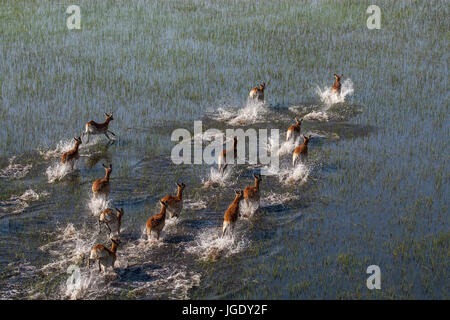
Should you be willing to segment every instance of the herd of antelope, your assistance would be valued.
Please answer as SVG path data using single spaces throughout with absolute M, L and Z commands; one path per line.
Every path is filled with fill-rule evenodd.
M 101 224 L 105 225 L 108 229 L 111 245 L 111 249 L 102 244 L 95 244 L 90 251 L 88 262 L 88 267 L 93 260 L 98 262 L 99 272 L 104 271 L 109 267 L 114 268 L 117 249 L 120 243 L 119 238 L 120 234 L 121 222 L 124 212 L 123 208 L 115 208 L 115 211 L 109 208 L 101 211 L 98 219 L 99 233 L 101 232 Z M 261 175 L 254 174 L 254 185 L 248 186 L 243 190 L 235 190 L 235 197 L 225 212 L 222 229 L 222 237 L 232 232 L 239 217 L 253 215 L 259 208 Z M 165 225 L 166 213 L 172 217 L 178 218 L 183 208 L 183 191 L 186 187 L 184 183 L 177 182 L 177 195 L 168 195 L 160 199 L 161 208 L 160 213 L 152 216 L 146 222 L 146 235 L 149 240 L 154 233 L 158 241 Z M 113 117 L 113 113 L 105 113 L 105 121 L 101 123 L 90 121 L 86 123 L 82 137 L 86 136 L 89 143 L 89 135 L 98 135 L 103 134 L 111 141 L 109 134 L 116 135 L 108 128 Z M 94 181 L 92 185 L 92 190 L 94 197 L 108 197 L 110 192 L 110 176 L 112 172 L 112 163 L 108 166 L 103 164 L 105 171 L 105 176 Z M 226 159 L 237 159 L 237 138 L 234 137 L 232 149 L 223 149 L 218 156 L 218 169 L 222 174 L 230 162 Z M 75 143 L 73 148 L 62 155 L 61 160 L 62 164 L 69 164 L 73 170 L 74 163 L 79 157 L 78 150 L 82 142 L 81 137 L 74 137 Z M 303 135 L 303 142 L 294 149 L 292 156 L 292 165 L 294 168 L 298 160 L 302 161 L 307 157 L 308 145 L 311 135 L 307 136 Z M 295 118 L 295 123 L 287 129 L 286 140 L 294 143 L 300 139 L 302 119 Z M 264 101 L 265 82 L 250 90 L 249 98 Z M 344 76 L 334 75 L 335 81 L 332 87 L 332 92 L 339 94 L 341 87 L 340 79 Z M 239 206 L 242 201 L 245 205 L 246 211 Z

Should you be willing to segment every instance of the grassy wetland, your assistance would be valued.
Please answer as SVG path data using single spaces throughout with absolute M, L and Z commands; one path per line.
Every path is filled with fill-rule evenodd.
M 376 1 L 381 10 L 381 30 L 369 30 L 366 25 L 368 1 L 171 1 L 76 1 L 81 9 L 81 30 L 66 29 L 66 9 L 73 1 L 26 1 L 0 0 L 0 299 L 448 299 L 450 290 L 449 141 L 448 49 L 449 31 L 449 4 L 445 1 Z M 203 128 L 279 128 L 281 142 L 294 117 L 303 118 L 302 133 L 312 135 L 307 163 L 292 169 L 290 152 L 280 155 L 280 173 L 263 177 L 260 212 L 252 218 L 239 220 L 232 238 L 219 239 L 224 213 L 234 197 L 233 190 L 253 184 L 252 174 L 259 165 L 238 165 L 223 179 L 208 165 L 173 165 L 170 156 L 173 145 L 170 133 L 178 127 L 193 131 L 193 120 L 203 120 Z M 99 235 L 96 214 L 102 206 L 125 208 L 115 271 L 99 275 L 96 268 L 87 269 L 88 250 L 96 243 L 110 244 L 104 228 Z M 179 219 L 168 219 L 161 239 L 146 241 L 143 233 L 148 217 L 159 212 L 158 199 L 176 192 L 175 181 L 185 182 L 184 207 Z M 104 121 L 104 112 L 115 112 L 110 128 L 117 136 L 113 145 L 100 135 L 80 147 L 80 159 L 71 173 L 59 165 L 61 153 L 70 149 L 88 120 Z M 105 204 L 92 200 L 91 182 L 104 176 L 103 164 L 113 163 L 110 198 Z M 368 290 L 366 268 L 377 264 L 381 270 L 381 290 Z M 266 82 L 265 104 L 247 102 L 248 91 L 259 82 Z M 329 95 L 334 73 L 343 74 L 343 99 L 334 102 Z M 80 282 L 67 285 L 68 267 L 74 265 L 80 269 Z

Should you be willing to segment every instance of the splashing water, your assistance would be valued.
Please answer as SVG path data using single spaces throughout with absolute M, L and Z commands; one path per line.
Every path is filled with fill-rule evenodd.
M 314 111 L 307 114 L 303 117 L 303 119 L 308 120 L 314 120 L 322 122 L 326 122 L 329 121 L 329 116 L 327 112 L 325 111 Z
M 46 173 L 48 181 L 48 183 L 53 183 L 57 181 L 59 181 L 67 175 L 77 169 L 78 161 L 75 161 L 73 167 L 73 171 L 71 165 L 67 162 L 63 164 L 64 163 L 56 163 L 50 166 L 46 169 Z
M 288 141 L 284 141 L 277 147 L 277 145 L 276 145 L 271 137 L 269 137 L 268 140 L 268 148 L 270 153 L 272 154 L 277 151 L 278 147 L 278 156 L 282 156 L 286 154 L 292 153 L 296 146 L 298 146 L 300 141 L 300 137 L 295 140 L 295 141 L 291 139 Z
M 265 121 L 264 117 L 269 111 L 266 106 L 265 102 L 257 101 L 249 98 L 244 108 L 239 109 L 223 108 L 218 108 L 218 114 L 215 118 L 219 121 L 224 121 L 233 126 L 244 125 L 252 124 Z
M 185 199 L 183 202 L 183 207 L 188 210 L 191 210 L 196 211 L 201 210 L 207 208 L 207 204 L 205 201 L 201 200 L 196 201 L 188 199 Z
M 0 213 L 9 213 L 16 214 L 21 213 L 29 206 L 29 202 L 36 201 L 40 199 L 49 195 L 49 193 L 45 191 L 40 194 L 36 193 L 33 189 L 27 189 L 21 196 L 13 195 L 10 198 L 10 199 L 0 202 Z
M 305 164 L 301 162 L 298 162 L 294 168 L 285 169 L 281 169 L 278 175 L 280 183 L 287 185 L 294 183 L 298 184 L 296 185 L 301 185 L 307 182 L 309 176 L 310 170 L 310 168 Z
M 220 171 L 214 168 L 211 168 L 210 173 L 207 179 L 205 180 L 202 179 L 203 187 L 205 188 L 222 186 L 221 187 L 228 185 L 233 184 L 233 183 L 230 178 L 231 178 L 231 173 L 232 171 L 229 165 L 222 174 Z
M 23 178 L 28 174 L 32 167 L 32 164 L 25 165 L 19 164 L 14 164 L 14 161 L 16 157 L 15 156 L 9 159 L 9 165 L 5 168 L 1 170 L 0 171 L 0 178 L 11 179 L 19 179 Z
M 240 202 L 239 211 L 242 218 L 249 218 L 253 217 L 260 207 L 260 203 L 256 201 L 251 201 L 247 199 L 245 199 Z
M 346 97 L 354 93 L 353 83 L 350 79 L 346 79 L 342 84 L 340 94 L 331 91 L 331 87 L 326 87 L 322 89 L 319 87 L 316 88 L 316 91 L 319 96 L 320 100 L 324 105 L 320 110 L 316 110 L 309 113 L 304 116 L 304 120 L 314 120 L 322 122 L 326 122 L 330 120 L 330 115 L 328 111 L 333 104 L 345 102 Z
M 57 143 L 56 148 L 44 150 L 46 149 L 38 149 L 39 154 L 45 159 L 49 159 L 54 158 L 61 157 L 62 154 L 72 149 L 74 145 L 74 138 L 69 138 L 71 139 L 61 140 Z M 88 149 L 88 148 L 97 144 L 101 141 L 102 137 L 98 136 L 91 136 L 88 144 L 83 143 L 79 146 L 79 150 Z
M 90 210 L 94 216 L 99 216 L 102 211 L 106 209 L 110 206 L 112 201 L 107 199 L 105 196 L 99 196 L 97 197 L 93 195 L 90 199 L 88 203 L 88 206 Z
M 332 92 L 331 87 L 327 87 L 322 90 L 318 86 L 316 90 L 319 96 L 321 101 L 327 106 L 326 110 L 332 105 L 336 103 L 341 103 L 345 102 L 346 95 L 350 95 L 354 93 L 353 83 L 350 79 L 346 79 L 342 84 L 340 94 Z
M 186 248 L 187 252 L 197 255 L 203 260 L 215 260 L 221 257 L 226 257 L 239 252 L 249 246 L 250 242 L 247 238 L 240 234 L 236 228 L 232 233 L 222 237 L 221 234 L 221 229 L 215 228 L 210 228 L 200 232 L 194 241 L 194 245 L 190 247 Z
M 296 200 L 297 196 L 294 195 L 287 192 L 283 194 L 279 194 L 271 191 L 270 193 L 266 194 L 265 194 L 261 197 L 261 201 L 260 203 L 261 207 L 271 206 L 276 205 L 282 205 L 289 201 Z

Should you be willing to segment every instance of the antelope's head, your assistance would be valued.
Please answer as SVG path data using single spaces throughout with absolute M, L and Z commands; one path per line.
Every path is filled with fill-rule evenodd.
M 253 176 L 257 182 L 261 182 L 262 181 L 262 177 L 261 174 L 253 174 Z
M 104 112 L 106 119 L 105 117 L 106 121 L 109 121 L 114 120 L 113 116 L 113 112 L 112 112 L 109 114 L 105 112 L 105 114 Z
M 109 167 L 108 167 L 103 164 L 102 165 L 105 169 L 105 171 L 107 175 L 111 174 L 112 170 L 112 165 L 111 163 Z
M 120 220 L 124 213 L 124 209 L 122 208 L 120 208 L 120 209 L 116 207 L 115 210 L 116 208 L 117 214 L 117 218 Z
M 243 194 L 242 190 L 235 189 L 234 191 L 236 195 L 235 198 L 235 200 L 241 200 L 243 196 Z
M 186 185 L 183 183 L 176 182 L 177 187 L 182 191 L 182 189 L 183 191 Z
M 304 145 L 307 145 L 308 144 L 311 137 L 311 135 L 307 136 L 303 136 L 304 140 Z
M 81 137 L 74 137 L 75 142 L 76 140 L 76 145 L 78 145 L 82 144 L 82 142 Z

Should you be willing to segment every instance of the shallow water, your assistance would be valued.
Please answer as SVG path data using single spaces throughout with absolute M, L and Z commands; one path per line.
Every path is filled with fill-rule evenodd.
M 69 31 L 65 28 L 64 2 L 4 2 L 0 50 L 0 299 L 155 299 L 244 298 L 248 299 L 351 298 L 448 298 L 448 281 L 450 237 L 449 216 L 448 123 L 447 56 L 448 4 L 443 1 L 384 3 L 382 31 L 369 31 L 364 24 L 365 4 L 344 1 L 337 7 L 334 2 L 264 1 L 249 2 L 183 1 L 152 2 L 140 1 L 113 6 L 107 1 L 82 2 L 82 31 Z M 193 120 L 203 121 L 203 130 L 235 128 L 280 129 L 280 170 L 262 178 L 260 209 L 250 217 L 239 220 L 232 236 L 220 237 L 224 212 L 234 197 L 234 190 L 253 184 L 253 174 L 265 167 L 261 165 L 234 165 L 221 175 L 213 165 L 174 165 L 170 159 L 172 130 L 183 127 L 193 133 Z M 96 265 L 87 268 L 89 249 L 98 242 L 110 246 L 105 226 L 98 232 L 98 212 L 107 207 L 125 208 L 115 269 L 99 276 Z M 184 208 L 179 219 L 168 219 L 160 239 L 145 239 L 145 222 L 160 210 L 159 198 L 176 192 L 175 181 L 185 182 Z M 88 120 L 103 121 L 105 111 L 115 113 L 110 129 L 117 135 L 114 144 L 101 135 L 80 146 L 80 158 L 73 169 L 60 164 L 61 154 L 73 146 L 73 138 L 81 135 Z M 303 117 L 302 134 L 311 135 L 308 160 L 292 168 L 292 151 L 296 144 L 285 143 L 285 133 L 296 117 Z M 109 199 L 93 199 L 91 182 L 104 176 L 102 165 L 113 164 Z M 372 264 L 381 266 L 382 290 L 369 291 L 366 287 L 366 267 Z M 266 101 L 259 104 L 247 99 L 248 91 L 259 81 L 266 81 Z M 334 73 L 344 73 L 341 97 L 330 93 Z M 67 282 L 74 270 L 79 270 L 79 282 Z M 204 134 L 205 145 L 219 137 Z M 334 21 L 340 21 L 340 35 L 335 33 Z

